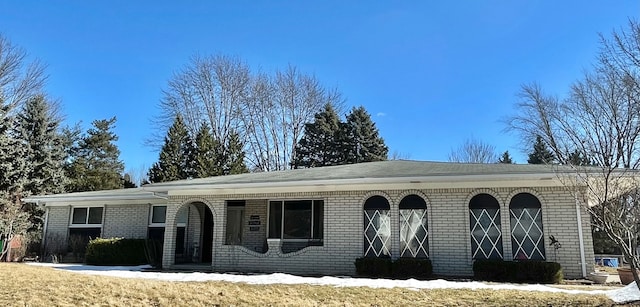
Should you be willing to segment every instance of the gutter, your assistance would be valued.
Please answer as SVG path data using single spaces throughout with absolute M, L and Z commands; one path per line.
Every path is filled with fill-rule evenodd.
M 52 202 L 81 201 L 126 200 L 167 199 L 168 197 L 166 193 L 146 192 L 142 192 L 145 194 L 134 194 L 128 193 L 112 194 L 90 195 L 81 196 L 77 195 L 73 195 L 73 193 L 58 195 L 54 195 L 36 196 L 24 198 L 23 201 L 37 204 L 41 202 Z
M 160 191 L 165 192 L 173 190 L 182 190 L 225 189 L 276 187 L 324 186 L 329 185 L 370 184 L 404 183 L 461 182 L 496 181 L 505 180 L 509 181 L 520 180 L 534 180 L 549 181 L 557 179 L 557 175 L 550 173 L 520 174 L 498 175 L 475 175 L 439 176 L 435 175 L 431 176 L 397 177 L 375 178 L 369 178 L 363 177 L 359 178 L 339 179 L 299 180 L 290 180 L 276 181 L 228 183 L 216 182 L 190 182 L 170 183 L 150 184 L 142 188 L 149 191 Z
M 579 241 L 579 245 L 581 264 L 582 274 L 583 278 L 586 278 L 587 274 L 586 264 L 585 249 L 583 237 L 583 228 L 581 218 L 581 214 L 580 205 L 578 199 L 577 193 L 576 191 L 575 200 L 577 220 L 578 232 Z
M 49 211 L 49 207 L 46 207 L 45 205 L 45 216 L 43 230 L 43 235 L 41 243 L 41 250 L 44 252 L 43 255 L 46 254 L 47 251 L 45 249 L 47 237 L 48 223 Z M 36 202 L 36 206 L 39 206 L 40 204 L 37 200 Z

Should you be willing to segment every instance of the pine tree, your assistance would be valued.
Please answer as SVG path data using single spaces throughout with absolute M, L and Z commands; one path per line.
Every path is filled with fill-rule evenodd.
M 38 96 L 29 100 L 17 116 L 16 138 L 21 142 L 25 152 L 24 157 L 27 163 L 25 193 L 36 195 L 62 193 L 67 180 L 64 170 L 65 155 L 62 137 L 59 131 L 59 120 L 53 114 L 50 106 L 43 96 Z
M 293 160 L 293 168 L 306 168 L 326 166 L 343 164 L 340 143 L 341 123 L 336 111 L 331 104 L 326 104 L 324 110 L 315 114 L 315 118 L 314 122 L 305 124 L 305 128 L 303 137 L 298 143 L 295 150 L 295 156 Z
M 571 165 L 578 166 L 591 166 L 594 164 L 593 163 L 588 157 L 577 150 L 574 151 L 568 155 L 568 161 Z
M 383 139 L 379 135 L 378 131 L 370 116 L 363 106 L 352 109 L 347 118 L 344 128 L 344 132 L 342 145 L 345 156 L 344 163 L 355 163 L 387 160 L 388 148 L 385 144 Z
M 226 147 L 223 166 L 223 174 L 228 175 L 232 174 L 236 174 L 247 173 L 248 169 L 245 162 L 245 153 L 243 149 L 243 145 L 237 132 L 232 131 L 230 135 L 228 143 L 225 147 Z
M 512 164 L 514 163 L 511 156 L 510 155 L 508 151 L 505 151 L 502 155 L 498 160 L 498 163 L 508 164 Z
M 552 164 L 555 160 L 555 156 L 547 146 L 547 144 L 543 141 L 542 137 L 538 135 L 535 142 L 533 146 L 533 152 L 529 154 L 528 163 L 531 164 Z
M 123 177 L 123 186 L 125 189 L 132 188 L 137 188 L 137 185 L 132 181 L 131 176 L 130 174 L 126 173 Z
M 25 172 L 27 163 L 24 157 L 24 148 L 12 135 L 12 131 L 16 126 L 15 117 L 11 115 L 12 109 L 11 104 L 6 104 L 0 95 L 0 239 L 4 240 L 5 244 L 0 250 L 0 260 L 2 260 L 6 254 L 11 241 L 18 235 L 25 235 L 33 225 L 30 220 L 30 216 L 28 212 L 24 210 L 21 200 L 26 177 Z
M 214 138 L 210 131 L 209 127 L 203 123 L 198 131 L 195 140 L 194 178 L 203 178 L 213 176 L 218 176 L 223 174 L 222 161 L 222 152 L 224 151 L 221 144 L 216 140 Z
M 123 182 L 121 175 L 124 169 L 124 163 L 119 159 L 120 151 L 115 143 L 119 138 L 111 131 L 116 121 L 116 117 L 106 120 L 96 120 L 92 122 L 93 127 L 88 130 L 86 135 L 81 138 L 78 144 L 77 153 L 72 162 L 69 168 L 72 181 L 69 191 L 90 191 L 116 189 L 123 188 Z
M 23 172 L 24 179 L 23 196 L 61 193 L 65 191 L 67 180 L 64 167 L 65 154 L 59 129 L 59 120 L 55 117 L 50 105 L 42 95 L 29 99 L 23 106 L 22 110 L 18 113 L 14 135 L 23 152 L 22 157 L 26 163 Z M 24 211 L 28 213 L 31 226 L 28 231 L 38 234 L 44 222 L 44 207 L 33 203 L 26 203 L 22 205 Z
M 191 138 L 183 122 L 182 118 L 178 115 L 169 130 L 166 137 L 160 153 L 158 162 L 154 163 L 148 173 L 149 181 L 153 183 L 193 178 L 194 174 L 195 149 Z

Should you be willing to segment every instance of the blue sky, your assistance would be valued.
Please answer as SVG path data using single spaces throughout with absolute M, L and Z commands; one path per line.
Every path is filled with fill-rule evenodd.
M 156 150 L 143 144 L 153 131 L 151 119 L 158 113 L 157 105 L 172 74 L 188 63 L 191 55 L 227 54 L 240 57 L 253 68 L 268 71 L 292 64 L 305 72 L 315 74 L 325 86 L 338 88 L 344 95 L 348 107 L 362 105 L 370 112 L 390 150 L 415 160 L 446 161 L 450 151 L 471 137 L 493 144 L 500 153 L 508 149 L 519 163 L 527 163 L 518 137 L 505 132 L 501 120 L 515 112 L 516 95 L 522 83 L 537 82 L 547 91 L 563 97 L 570 86 L 592 63 L 599 46 L 598 33 L 607 34 L 626 25 L 628 18 L 640 18 L 640 1 L 407 1 L 216 1 L 18 1 L 0 0 L 0 33 L 48 65 L 49 80 L 46 91 L 61 100 L 69 125 L 82 120 L 85 130 L 93 119 L 117 117 L 118 144 L 127 170 L 150 166 L 158 157 Z

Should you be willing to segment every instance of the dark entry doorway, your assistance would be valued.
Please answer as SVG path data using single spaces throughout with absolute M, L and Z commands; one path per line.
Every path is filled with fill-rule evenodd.
M 202 243 L 202 263 L 212 263 L 212 255 L 213 233 L 213 216 L 211 210 L 205 205 L 203 226 L 202 228 L 203 232 Z

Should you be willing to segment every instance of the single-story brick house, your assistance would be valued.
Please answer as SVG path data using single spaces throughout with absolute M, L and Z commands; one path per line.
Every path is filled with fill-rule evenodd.
M 431 259 L 435 274 L 471 276 L 473 259 L 541 259 L 560 262 L 567 278 L 581 278 L 593 269 L 593 248 L 589 214 L 577 202 L 574 194 L 568 191 L 557 177 L 558 168 L 539 165 L 479 164 L 409 161 L 383 161 L 328 167 L 235 175 L 149 184 L 141 188 L 28 197 L 25 201 L 41 203 L 46 208 L 45 240 L 52 237 L 90 236 L 163 239 L 163 268 L 179 267 L 183 263 L 196 263 L 216 271 L 281 272 L 308 274 L 355 274 L 354 259 L 361 257 L 419 257 Z M 551 244 L 551 235 L 563 246 L 556 250 Z

